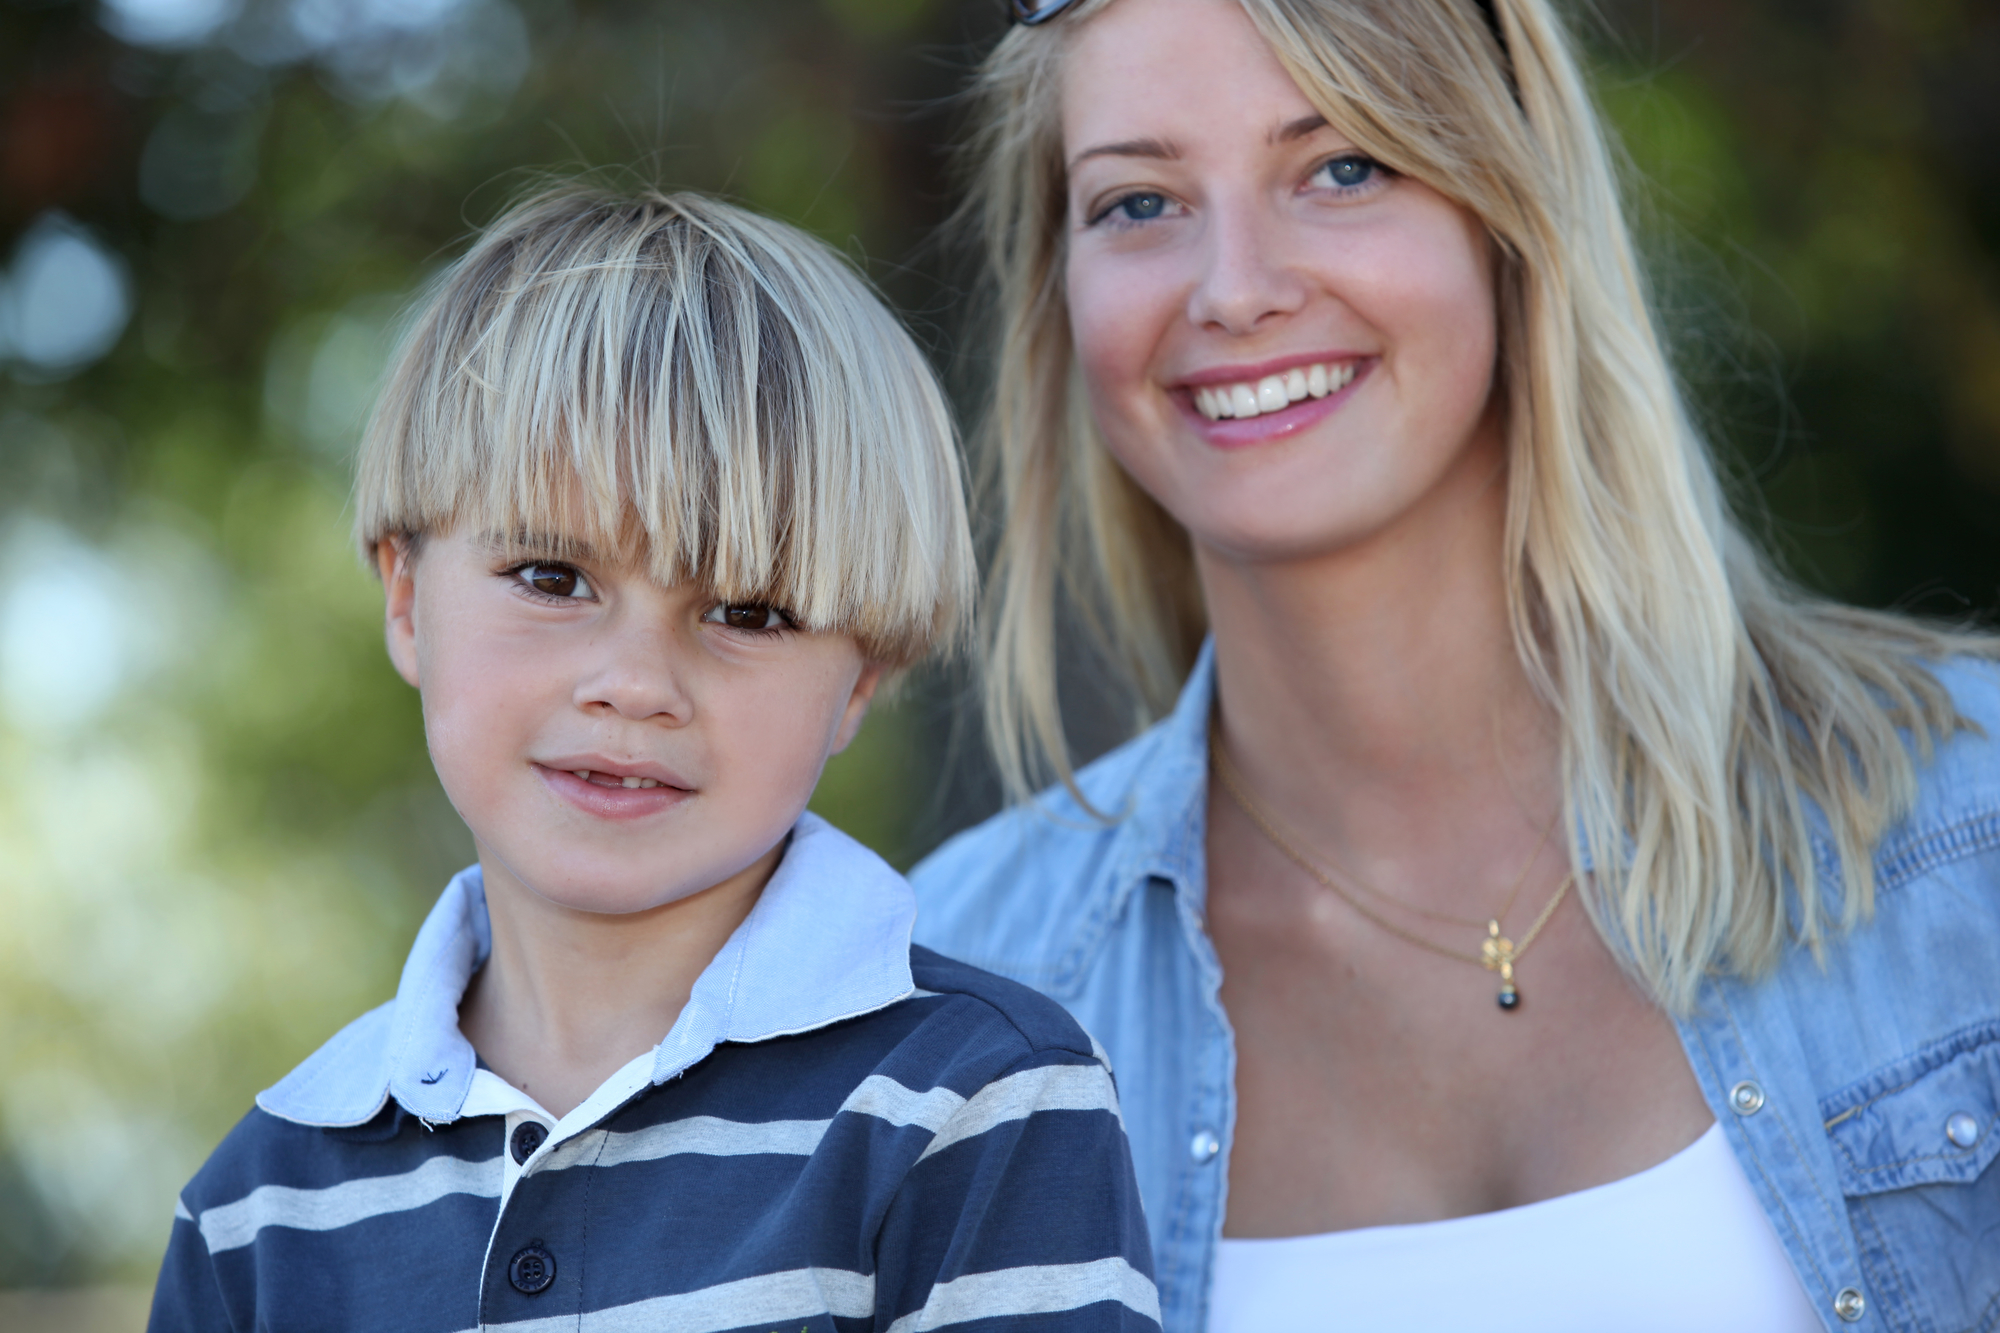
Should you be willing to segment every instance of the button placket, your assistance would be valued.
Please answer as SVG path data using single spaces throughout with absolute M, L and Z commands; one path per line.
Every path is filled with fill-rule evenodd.
M 516 1252 L 509 1262 L 508 1271 L 509 1282 L 518 1291 L 525 1295 L 538 1295 L 554 1282 L 556 1271 L 555 1257 L 546 1249 L 541 1241 L 536 1240 Z

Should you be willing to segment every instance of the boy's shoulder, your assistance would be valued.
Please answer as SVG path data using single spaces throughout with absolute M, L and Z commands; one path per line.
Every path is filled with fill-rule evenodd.
M 932 1022 L 952 1025 L 987 1037 L 1003 1050 L 1013 1048 L 1016 1059 L 1059 1054 L 1104 1062 L 1103 1051 L 1076 1019 L 1058 1003 L 1030 987 L 913 943 L 910 951 L 912 976 L 917 988 L 915 999 L 938 997 L 956 1002 L 939 1008 Z

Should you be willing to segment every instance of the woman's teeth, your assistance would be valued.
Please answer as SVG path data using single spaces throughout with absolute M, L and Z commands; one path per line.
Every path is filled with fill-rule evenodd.
M 630 789 L 643 788 L 655 788 L 665 784 L 649 777 L 631 776 L 619 777 L 615 775 L 587 770 L 575 770 L 572 774 L 581 780 L 604 786 L 622 787 Z
M 1207 419 L 1246 418 L 1277 411 L 1307 398 L 1321 398 L 1345 388 L 1357 374 L 1358 362 L 1342 362 L 1298 367 L 1251 382 L 1199 387 L 1194 392 L 1195 406 Z

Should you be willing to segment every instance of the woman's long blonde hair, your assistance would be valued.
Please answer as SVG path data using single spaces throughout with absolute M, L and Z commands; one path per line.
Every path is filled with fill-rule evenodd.
M 1495 0 L 1489 16 L 1475 0 L 1239 0 L 1302 91 L 1361 151 L 1443 193 L 1482 219 L 1498 250 L 1501 368 L 1509 444 L 1504 573 L 1515 643 L 1531 680 L 1560 717 L 1565 816 L 1581 829 L 1593 869 L 1586 899 L 1598 927 L 1660 1003 L 1684 1011 L 1709 973 L 1768 971 L 1791 936 L 1817 949 L 1835 919 L 1850 925 L 1873 907 L 1872 845 L 1915 798 L 1917 762 L 1964 723 L 1927 664 L 1961 652 L 1994 653 L 1990 640 L 1814 599 L 1783 579 L 1737 524 L 1668 361 L 1622 210 L 1614 160 L 1562 24 L 1547 0 Z M 1058 104 L 1064 36 L 1115 0 L 1084 0 L 1045 28 L 1015 28 L 981 68 L 969 214 L 982 227 L 998 330 L 992 399 L 984 434 L 1005 509 L 989 589 L 987 725 L 1004 777 L 1017 797 L 1050 774 L 1075 788 L 1058 702 L 1055 625 L 1059 597 L 1087 615 L 1148 716 L 1168 706 L 1206 627 L 1187 534 L 1120 470 L 1097 440 L 1076 370 L 1063 289 L 1066 197 Z M 1817 862 L 1810 804 L 1824 813 L 1838 867 Z

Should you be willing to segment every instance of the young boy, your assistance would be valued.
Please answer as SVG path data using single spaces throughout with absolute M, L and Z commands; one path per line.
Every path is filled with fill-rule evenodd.
M 1056 1006 L 1029 991 L 910 945 L 914 899 L 896 872 L 804 808 L 825 762 L 854 736 L 880 679 L 957 633 L 972 574 L 948 413 L 920 354 L 888 313 L 831 252 L 792 229 L 692 195 L 618 197 L 565 187 L 513 209 L 437 282 L 401 348 L 362 449 L 357 533 L 386 586 L 389 657 L 420 693 L 432 760 L 479 851 L 422 925 L 393 1000 L 359 1019 L 263 1095 L 183 1193 L 151 1316 L 153 1330 L 718 1330 L 1157 1329 L 1148 1245 L 1111 1080 L 1089 1037 Z

